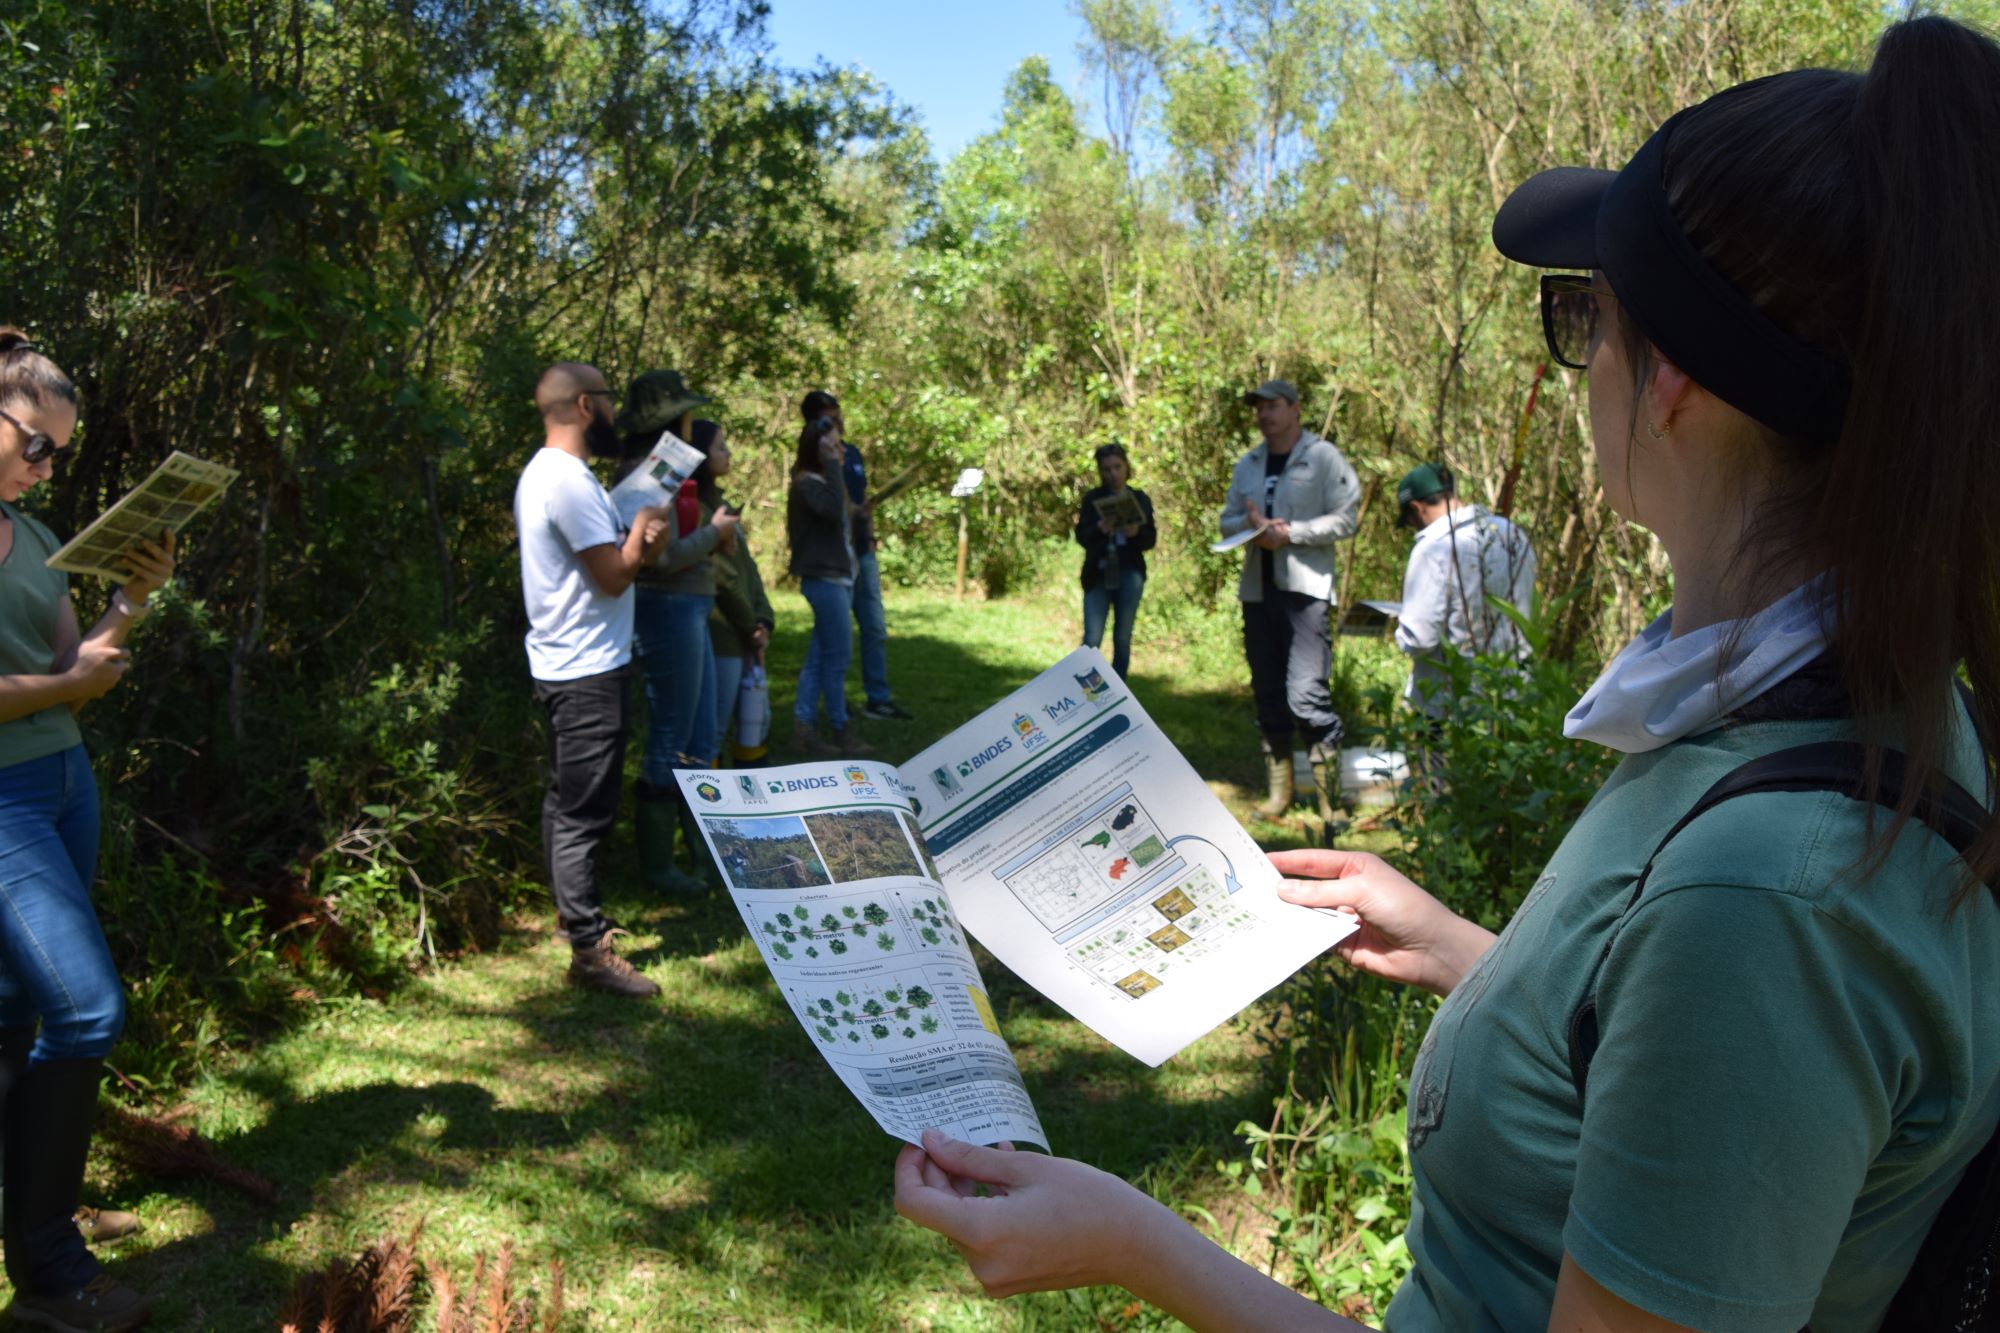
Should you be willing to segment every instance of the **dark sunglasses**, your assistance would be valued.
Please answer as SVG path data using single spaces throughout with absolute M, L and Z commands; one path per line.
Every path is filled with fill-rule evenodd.
M 61 448 L 51 436 L 45 433 L 31 430 L 19 420 L 4 410 L 0 410 L 0 417 L 26 436 L 27 440 L 21 452 L 22 461 L 33 464 L 52 459 L 61 452 Z
M 1546 342 L 1551 356 L 1561 366 L 1582 370 L 1588 369 L 1588 358 L 1597 332 L 1602 299 L 1616 300 L 1614 295 L 1597 287 L 1589 275 L 1549 274 L 1541 278 L 1541 312 Z

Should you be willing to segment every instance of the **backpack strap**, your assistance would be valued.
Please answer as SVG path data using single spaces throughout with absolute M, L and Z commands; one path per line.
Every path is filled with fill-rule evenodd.
M 1571 1013 L 1566 1032 L 1570 1073 L 1580 1102 L 1585 1094 L 1589 1067 L 1599 1044 L 1596 981 L 1625 923 L 1641 899 L 1658 855 L 1690 824 L 1716 806 L 1734 798 L 1755 793 L 1832 791 L 1857 801 L 1870 801 L 1893 809 L 1902 802 L 1908 768 L 1900 751 L 1883 752 L 1879 784 L 1871 794 L 1866 787 L 1865 746 L 1854 741 L 1829 741 L 1787 748 L 1747 761 L 1713 784 L 1667 831 L 1648 858 L 1597 960 L 1584 998 Z M 1990 812 L 1961 786 L 1946 777 L 1941 790 L 1919 800 L 1912 815 L 1946 842 L 1962 857 L 1968 854 Z

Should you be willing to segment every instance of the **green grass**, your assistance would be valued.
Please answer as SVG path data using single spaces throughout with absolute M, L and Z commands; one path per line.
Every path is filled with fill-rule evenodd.
M 634 932 L 626 951 L 665 991 L 652 1005 L 572 992 L 561 985 L 567 950 L 548 934 L 547 913 L 530 913 L 497 952 L 452 962 L 382 1001 L 335 1001 L 189 1090 L 193 1121 L 224 1156 L 279 1183 L 281 1205 L 263 1209 L 205 1182 L 164 1189 L 96 1162 L 87 1198 L 140 1209 L 148 1230 L 118 1249 L 117 1273 L 161 1297 L 157 1328 L 263 1330 L 296 1275 L 423 1221 L 423 1256 L 465 1274 L 474 1255 L 513 1240 L 524 1275 L 564 1263 L 571 1329 L 1042 1329 L 1150 1327 L 1160 1322 L 1119 1293 L 1096 1291 L 987 1302 L 948 1245 L 895 1217 L 889 1202 L 891 1143 L 830 1073 L 780 998 L 726 899 L 664 905 L 637 896 L 621 833 L 610 908 Z M 1231 1215 L 1214 1164 L 1235 1150 L 1234 1126 L 1266 1115 L 1271 1100 L 1248 1013 L 1154 1071 L 1109 1047 L 985 958 L 995 1003 L 1056 1150 L 1139 1180 L 1162 1197 Z M 900 761 L 1042 669 L 1077 641 L 1078 616 L 1068 587 L 994 603 L 891 593 L 891 679 L 918 722 L 867 725 L 882 757 Z M 1133 684 L 1141 699 L 1239 818 L 1262 793 L 1245 674 L 1224 617 L 1174 617 L 1193 632 L 1149 635 L 1143 612 Z M 807 616 L 802 599 L 783 593 L 772 676 L 782 739 Z M 1313 831 L 1299 819 L 1252 828 L 1266 846 L 1302 845 Z

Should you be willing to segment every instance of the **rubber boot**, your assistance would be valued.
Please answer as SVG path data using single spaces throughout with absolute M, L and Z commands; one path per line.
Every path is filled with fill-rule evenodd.
M 663 896 L 679 896 L 702 892 L 701 883 L 682 872 L 675 863 L 675 834 L 678 807 L 682 805 L 676 789 L 655 787 L 641 780 L 635 787 L 635 826 L 644 884 L 648 892 Z
M 1265 820 L 1275 822 L 1283 818 L 1291 807 L 1295 798 L 1294 777 L 1288 738 L 1282 743 L 1275 743 L 1267 737 L 1263 743 L 1269 790 L 1267 800 L 1253 808 L 1255 813 Z
M 1322 742 L 1309 747 L 1308 756 L 1315 783 L 1318 813 L 1322 820 L 1330 825 L 1343 816 L 1337 808 L 1336 798 L 1339 791 L 1340 775 L 1338 747 Z
M 689 872 L 682 877 L 696 885 L 693 892 L 705 894 L 712 893 L 721 888 L 721 878 L 714 865 L 694 812 L 686 800 L 683 792 L 678 802 L 679 825 Z
M 100 1058 L 50 1060 L 31 1064 L 8 1093 L 4 1155 L 4 1267 L 19 1301 L 26 1296 L 65 1296 L 86 1288 L 101 1271 L 74 1222 L 95 1116 L 103 1063 Z

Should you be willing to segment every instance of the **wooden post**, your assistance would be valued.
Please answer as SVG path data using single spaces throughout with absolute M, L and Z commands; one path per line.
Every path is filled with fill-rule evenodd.
M 957 558 L 956 567 L 956 599 L 962 601 L 965 595 L 969 550 L 969 536 L 968 515 L 969 497 L 961 497 L 959 501 Z

